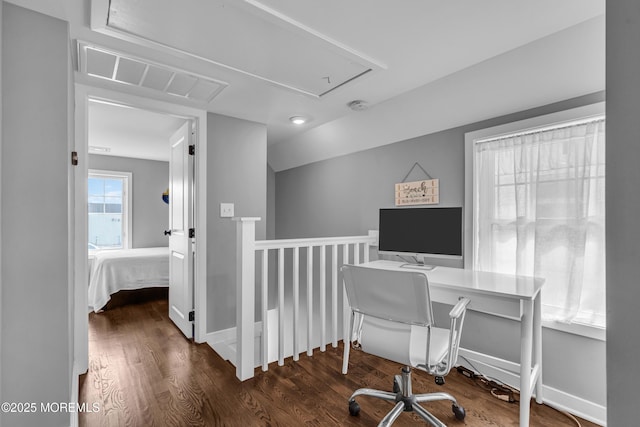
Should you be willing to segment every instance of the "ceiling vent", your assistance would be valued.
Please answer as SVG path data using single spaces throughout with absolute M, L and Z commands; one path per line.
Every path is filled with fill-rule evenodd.
M 126 55 L 97 46 L 78 41 L 78 64 L 79 72 L 86 75 L 128 85 L 142 87 L 147 89 L 172 95 L 207 104 L 213 100 L 228 84 L 224 82 L 208 78 L 174 68 L 144 60 L 130 55 Z

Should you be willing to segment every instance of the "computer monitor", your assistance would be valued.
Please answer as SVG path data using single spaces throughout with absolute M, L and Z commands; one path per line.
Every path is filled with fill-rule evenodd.
M 379 238 L 378 249 L 380 254 L 395 255 L 408 255 L 416 258 L 416 264 L 424 264 L 424 258 L 462 259 L 463 249 L 463 216 L 462 207 L 433 207 L 431 208 L 398 208 L 380 209 L 379 220 Z

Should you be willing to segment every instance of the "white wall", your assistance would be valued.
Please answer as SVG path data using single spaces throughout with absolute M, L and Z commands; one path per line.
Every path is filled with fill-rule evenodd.
M 69 43 L 67 23 L 4 2 L 2 20 L 2 105 L 1 203 L 2 237 L 1 247 L 2 315 L 2 378 L 1 391 L 4 402 L 67 402 L 70 398 L 70 357 L 69 304 L 68 203 L 68 75 L 69 71 L 68 54 Z M 8 426 L 69 426 L 69 413 L 41 413 L 32 414 L 0 414 L 2 424 Z
M 608 427 L 638 426 L 638 386 L 640 382 L 640 370 L 637 365 L 640 348 L 640 332 L 638 317 L 638 304 L 640 300 L 640 282 L 638 268 L 640 257 L 640 228 L 638 219 L 640 210 L 640 96 L 640 6 L 637 0 L 607 1 L 606 15 L 607 49 L 607 136 L 606 158 L 607 166 L 606 195 L 607 267 L 607 380 Z
M 162 201 L 161 195 L 168 188 L 169 180 L 169 162 L 90 154 L 88 158 L 88 168 L 93 169 L 128 172 L 132 173 L 132 248 L 143 248 L 163 246 L 168 246 L 168 239 L 164 234 L 164 230 L 168 229 L 168 205 Z
M 207 308 L 207 332 L 219 331 L 235 326 L 236 284 L 236 223 L 229 218 L 220 218 L 220 203 L 235 203 L 235 216 L 262 217 L 256 228 L 256 239 L 265 239 L 267 217 L 267 190 L 266 125 L 215 114 L 209 113 L 207 123 L 207 216 Z

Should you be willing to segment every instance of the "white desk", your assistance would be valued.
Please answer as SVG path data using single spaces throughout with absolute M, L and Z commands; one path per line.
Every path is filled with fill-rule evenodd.
M 521 324 L 520 332 L 521 336 L 519 373 L 520 377 L 520 427 L 529 427 L 530 399 L 535 388 L 536 402 L 542 403 L 542 389 L 541 312 L 540 291 L 544 283 L 544 279 L 529 277 L 501 274 L 438 266 L 432 271 L 404 266 L 404 263 L 393 261 L 379 260 L 362 264 L 359 266 L 389 270 L 411 270 L 423 272 L 428 278 L 432 301 L 455 304 L 460 297 L 467 297 L 471 300 L 468 309 L 503 317 L 520 320 Z

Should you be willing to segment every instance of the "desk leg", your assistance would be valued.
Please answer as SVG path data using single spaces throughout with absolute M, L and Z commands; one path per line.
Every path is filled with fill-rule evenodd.
M 536 401 L 539 405 L 543 403 L 542 371 L 542 329 L 541 306 L 541 296 L 539 292 L 534 302 L 533 333 L 533 365 L 538 367 L 537 373 L 538 373 L 535 387 Z
M 523 315 L 521 321 L 520 379 L 520 427 L 528 427 L 529 423 L 531 392 L 531 370 L 533 339 L 533 323 L 534 305 L 533 301 L 523 301 Z
M 350 311 L 350 315 L 348 317 L 344 317 L 346 324 L 348 319 L 347 333 L 344 334 L 343 341 L 344 348 L 343 351 L 343 362 L 342 373 L 347 375 L 349 358 L 351 343 L 351 331 L 353 330 L 354 318 L 354 313 Z

